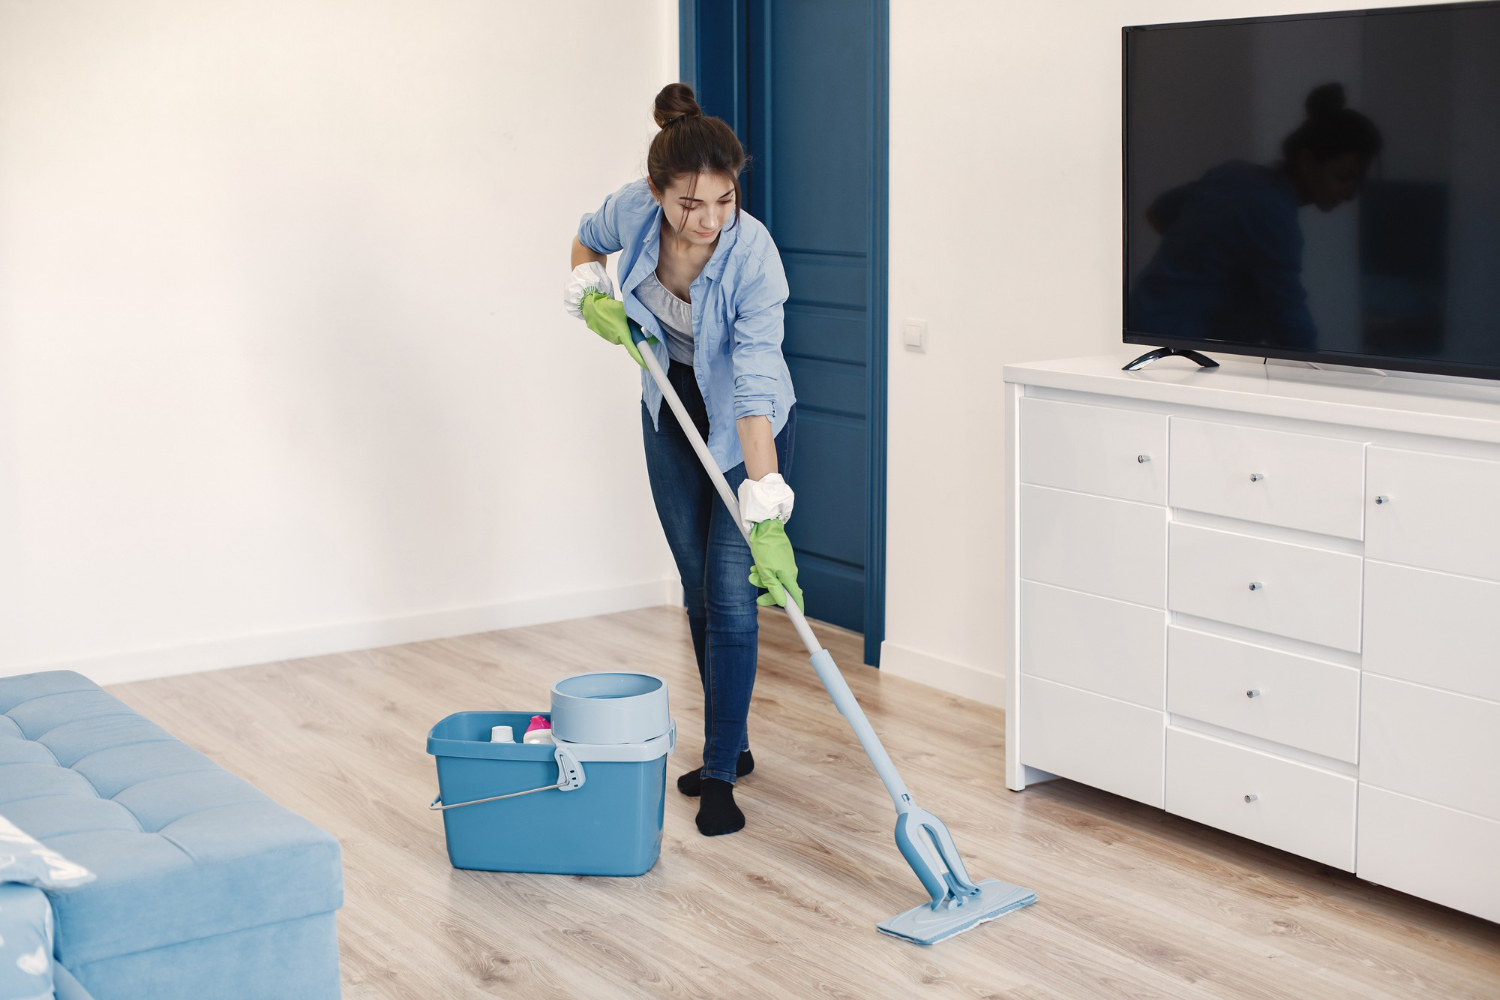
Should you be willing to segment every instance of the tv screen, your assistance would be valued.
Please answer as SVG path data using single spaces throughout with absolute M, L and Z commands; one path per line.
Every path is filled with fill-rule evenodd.
M 1500 2 L 1128 28 L 1124 29 L 1125 340 L 1131 343 L 1500 379 Z

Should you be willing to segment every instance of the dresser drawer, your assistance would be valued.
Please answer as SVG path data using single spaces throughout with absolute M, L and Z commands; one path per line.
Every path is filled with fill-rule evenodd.
M 1164 505 L 1166 501 L 1167 447 L 1167 417 L 1163 414 L 1023 397 L 1020 403 L 1020 482 Z
M 1366 555 L 1370 558 L 1500 581 L 1500 478 L 1500 462 L 1471 459 L 1373 447 L 1369 449 L 1369 465 L 1366 492 L 1367 530 Z
M 1500 702 L 1500 584 L 1369 560 L 1365 561 L 1365 599 L 1363 668 L 1367 671 Z
M 1170 591 L 1168 605 L 1171 610 L 1349 651 L 1359 651 L 1362 561 L 1359 556 L 1173 522 L 1169 538 Z
M 1170 506 L 1352 539 L 1363 537 L 1364 444 L 1360 442 L 1181 418 L 1171 419 Z
M 1173 626 L 1168 637 L 1168 710 L 1172 713 L 1343 761 L 1358 762 L 1359 670 L 1270 648 Z
M 1163 609 L 1166 602 L 1166 508 L 1035 486 L 1022 486 L 1019 491 L 1020 513 L 1020 573 L 1022 578 Z
M 1020 603 L 1021 612 L 1020 661 L 1022 673 L 1048 679 L 1158 710 L 1164 707 L 1166 671 L 1166 612 L 1028 581 L 1021 584 Z
M 1346 870 L 1354 871 L 1356 779 L 1169 726 L 1167 736 L 1165 808 L 1172 813 L 1281 849 Z
M 1495 820 L 1500 820 L 1500 714 L 1500 703 L 1467 697 L 1366 673 L 1362 685 L 1360 781 Z
M 1018 739 L 1024 764 L 1158 807 L 1162 807 L 1163 745 L 1164 713 L 1032 677 L 1023 676 L 1019 684 L 1023 714 Z
M 1500 823 L 1362 784 L 1359 791 L 1357 873 L 1361 878 L 1499 923 L 1500 919 Z

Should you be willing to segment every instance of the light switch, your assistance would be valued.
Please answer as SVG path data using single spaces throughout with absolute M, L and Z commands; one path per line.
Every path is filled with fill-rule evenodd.
M 904 326 L 904 344 L 907 349 L 918 352 L 925 352 L 927 344 L 927 325 L 925 319 L 906 319 Z

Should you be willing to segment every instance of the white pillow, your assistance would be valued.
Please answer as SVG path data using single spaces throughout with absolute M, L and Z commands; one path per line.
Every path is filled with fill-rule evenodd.
M 97 877 L 94 873 L 39 843 L 4 817 L 0 815 L 0 882 L 14 882 L 32 885 L 41 888 L 69 888 L 93 881 Z

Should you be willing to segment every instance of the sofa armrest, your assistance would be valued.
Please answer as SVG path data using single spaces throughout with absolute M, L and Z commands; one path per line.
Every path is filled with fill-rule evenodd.
M 33 886 L 15 882 L 0 882 L 0 997 L 30 998 L 51 997 L 54 988 L 53 963 L 53 921 L 50 901 L 43 891 Z

